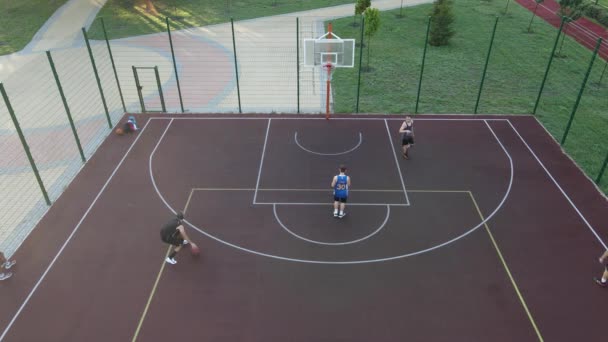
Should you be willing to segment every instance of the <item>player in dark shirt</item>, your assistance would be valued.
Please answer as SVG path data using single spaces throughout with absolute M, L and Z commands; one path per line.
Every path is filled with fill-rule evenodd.
M 191 241 L 187 234 L 186 234 L 184 226 L 182 225 L 184 217 L 182 212 L 178 212 L 175 217 L 166 223 L 162 228 L 160 232 L 161 240 L 166 243 L 172 245 L 172 250 L 168 256 L 165 260 L 168 263 L 172 264 L 176 264 L 178 262 L 175 259 L 176 254 L 180 251 L 183 246 L 190 243 L 192 246 L 192 248 L 197 248 L 197 245 Z
M 409 149 L 414 143 L 414 136 L 413 119 L 409 115 L 405 117 L 405 120 L 399 130 L 399 133 L 403 134 L 402 141 L 402 148 L 403 150 L 402 155 L 404 159 L 409 159 L 409 154 L 408 156 Z

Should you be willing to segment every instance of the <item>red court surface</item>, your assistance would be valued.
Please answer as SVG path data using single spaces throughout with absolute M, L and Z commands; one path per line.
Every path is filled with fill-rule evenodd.
M 533 116 L 450 116 L 420 115 L 415 117 L 416 144 L 412 147 L 410 160 L 401 159 L 399 129 L 403 116 L 338 115 L 327 122 L 322 116 L 268 115 L 138 115 L 142 130 L 133 135 L 109 137 L 16 253 L 15 276 L 1 283 L 0 328 L 2 341 L 400 341 L 602 341 L 605 335 L 604 315 L 608 292 L 591 281 L 603 271 L 596 258 L 603 252 L 608 231 L 608 205 L 605 198 L 564 153 Z M 176 266 L 163 262 L 169 248 L 159 240 L 159 229 L 178 210 L 184 210 L 190 237 L 202 248 L 200 257 L 192 257 L 187 249 L 178 254 Z M 330 182 L 339 164 L 346 164 L 353 181 L 345 219 L 332 217 Z

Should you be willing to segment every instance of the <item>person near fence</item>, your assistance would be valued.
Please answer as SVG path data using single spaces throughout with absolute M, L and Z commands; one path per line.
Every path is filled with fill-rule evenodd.
M 10 278 L 12 275 L 12 273 L 7 271 L 17 262 L 14 260 L 8 260 L 2 252 L 0 252 L 0 265 L 2 269 L 6 271 L 7 272 L 4 272 L 0 273 L 0 281 L 3 280 Z
M 134 116 L 130 116 L 127 121 L 123 126 L 123 129 L 124 133 L 130 133 L 134 132 L 138 130 L 137 124 Z
M 348 192 L 351 185 L 350 177 L 345 174 L 347 169 L 344 165 L 340 165 L 339 170 L 339 174 L 333 177 L 331 185 L 333 189 L 334 199 L 334 209 L 333 216 L 338 218 L 342 218 L 346 215 L 345 211 L 345 207 L 348 197 Z
M 606 250 L 599 259 L 599 262 L 604 265 L 604 271 L 601 277 L 602 278 L 595 277 L 594 280 L 599 286 L 606 287 L 608 286 L 608 250 Z
M 413 119 L 409 115 L 405 117 L 405 120 L 399 129 L 399 133 L 402 134 L 402 155 L 404 159 L 409 159 L 409 151 L 410 147 L 414 144 L 414 134 Z
M 161 239 L 162 241 L 171 245 L 171 250 L 165 261 L 170 264 L 177 264 L 175 257 L 182 247 L 188 244 L 191 244 L 192 248 L 197 248 L 196 244 L 192 242 L 185 231 L 183 224 L 184 215 L 180 212 L 178 212 L 175 217 L 168 221 L 162 228 L 160 232 Z

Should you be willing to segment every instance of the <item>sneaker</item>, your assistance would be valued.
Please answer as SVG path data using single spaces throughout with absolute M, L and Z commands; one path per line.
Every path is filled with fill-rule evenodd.
M 186 245 L 190 243 L 186 240 L 183 240 L 182 245 Z
M 333 217 L 337 218 L 338 217 L 338 213 L 336 212 L 334 212 L 333 215 Z
M 167 257 L 165 260 L 167 263 L 172 264 L 173 264 L 173 265 L 177 263 L 177 261 L 175 259 Z
M 340 213 L 338 217 L 341 218 L 345 217 L 347 215 L 345 214 L 347 213 L 344 212 Z
M 594 278 L 594 280 L 598 285 L 602 287 L 606 287 L 608 286 L 608 282 L 602 282 L 600 278 Z
M 5 280 L 11 277 L 12 275 L 11 271 L 6 273 L 0 273 L 0 281 Z
M 9 269 L 14 265 L 16 264 L 16 261 L 14 260 L 10 261 L 6 261 L 6 262 L 3 266 L 4 268 L 8 270 Z

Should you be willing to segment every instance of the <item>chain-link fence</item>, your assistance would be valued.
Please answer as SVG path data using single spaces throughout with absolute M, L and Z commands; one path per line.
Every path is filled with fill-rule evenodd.
M 398 9 L 399 15 L 386 20 L 379 35 L 398 34 L 395 39 L 381 49 L 370 49 L 376 41 L 364 39 L 364 23 L 359 16 L 337 20 L 327 17 L 289 15 L 214 24 L 202 27 L 175 30 L 173 21 L 166 19 L 164 32 L 122 38 L 89 40 L 84 32 L 78 37 L 62 37 L 77 42 L 70 47 L 31 55 L 25 66 L 1 82 L 4 102 L 0 106 L 0 141 L 3 155 L 0 167 L 0 200 L 3 210 L 0 214 L 0 248 L 10 255 L 18 244 L 67 186 L 125 113 L 165 112 L 174 113 L 324 113 L 326 109 L 325 75 L 321 67 L 304 66 L 303 39 L 323 36 L 331 20 L 341 39 L 356 39 L 355 67 L 338 69 L 333 77 L 330 98 L 332 111 L 354 113 L 462 113 L 535 114 L 574 158 L 604 190 L 608 189 L 608 177 L 602 177 L 606 164 L 606 146 L 608 91 L 608 44 L 572 23 L 561 23 L 559 16 L 555 28 L 536 20 L 535 27 L 544 25 L 544 33 L 530 34 L 515 44 L 513 40 L 529 27 L 529 17 L 483 13 L 474 27 L 459 30 L 453 41 L 456 48 L 434 48 L 428 44 L 428 11 L 417 14 L 409 10 L 404 17 Z M 97 20 L 90 29 L 108 36 L 103 20 Z M 380 53 L 382 63 L 374 62 Z

